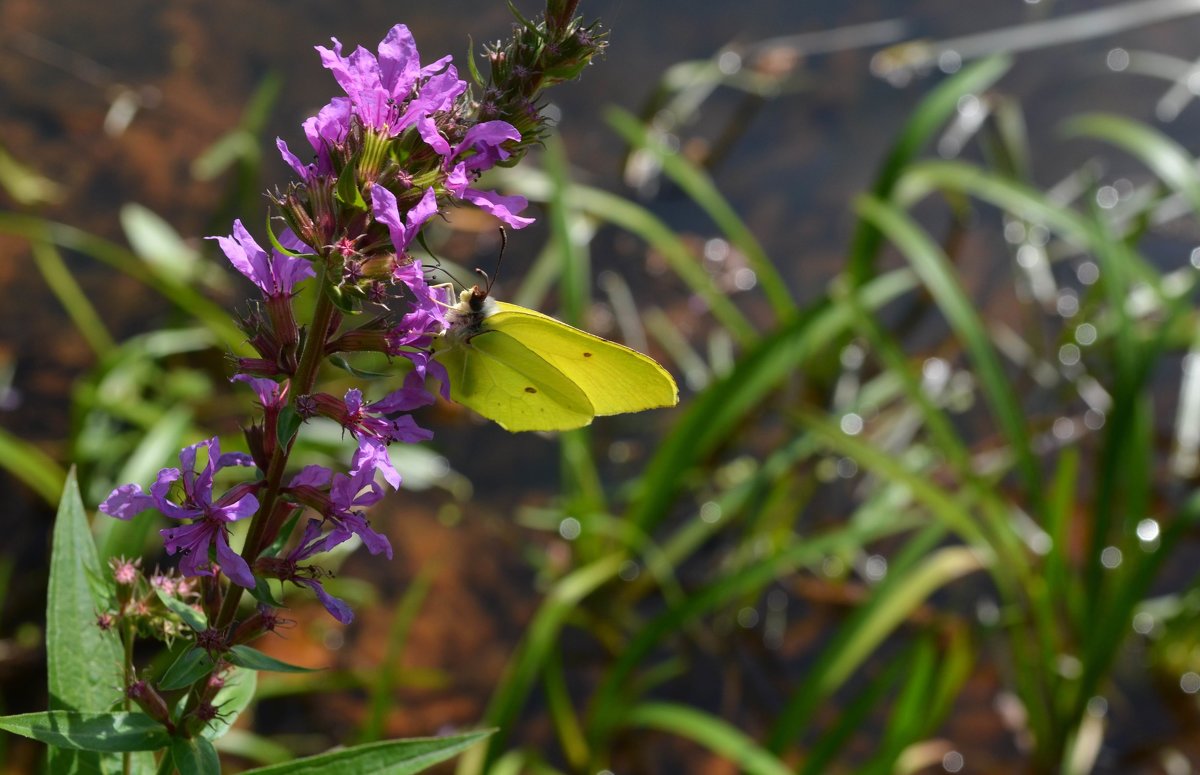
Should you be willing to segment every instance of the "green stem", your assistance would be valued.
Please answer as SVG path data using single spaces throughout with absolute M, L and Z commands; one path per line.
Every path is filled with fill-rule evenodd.
M 330 297 L 324 290 L 326 273 L 323 266 L 317 278 L 318 296 L 312 322 L 290 390 L 290 403 L 295 409 L 298 398 L 311 391 L 325 353 L 326 340 L 335 309 Z M 291 442 L 286 446 L 277 443 L 266 474 L 266 490 L 259 509 L 253 518 L 243 547 L 242 556 L 252 567 L 258 553 L 262 547 L 265 529 L 271 518 L 280 494 L 282 478 L 286 468 L 291 446 Z M 233 620 L 244 588 L 231 583 L 214 626 L 219 629 L 228 626 Z
M 291 381 L 290 404 L 294 408 L 299 397 L 311 391 L 323 358 L 327 338 L 335 309 L 330 296 L 325 291 L 326 270 L 323 263 L 318 270 L 317 285 L 319 296 L 297 369 Z M 276 444 L 265 477 L 265 490 L 258 510 L 252 519 L 241 555 L 251 567 L 264 544 L 265 532 L 278 501 L 291 447 L 291 441 L 286 445 Z M 244 588 L 231 582 L 212 627 L 219 630 L 229 628 L 233 623 Z M 185 717 L 195 709 L 209 676 L 205 675 L 192 685 L 185 708 L 179 719 Z M 170 762 L 168 751 L 165 761 Z

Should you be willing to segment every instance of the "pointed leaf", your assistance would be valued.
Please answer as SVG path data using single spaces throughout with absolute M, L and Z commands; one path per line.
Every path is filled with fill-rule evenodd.
M 289 405 L 284 407 L 279 413 L 276 425 L 276 438 L 281 448 L 287 449 L 303 421 L 303 419 L 293 407 Z
M 197 610 L 177 599 L 164 593 L 161 589 L 155 589 L 160 600 L 166 607 L 177 615 L 192 629 L 197 632 L 202 632 L 208 628 L 207 618 L 203 612 Z
M 236 721 L 241 712 L 253 701 L 257 683 L 257 674 L 254 670 L 240 669 L 233 669 L 225 677 L 225 685 L 217 694 L 213 701 L 214 706 L 218 708 L 220 714 L 202 731 L 202 735 L 209 740 L 215 740 L 223 736 Z
M 152 751 L 166 747 L 170 740 L 165 728 L 143 713 L 85 713 L 70 711 L 49 711 L 45 712 L 0 717 L 0 729 L 40 741 L 59 748 L 90 751 L 122 752 L 127 751 Z
M 95 623 L 96 613 L 103 609 L 92 589 L 92 581 L 101 578 L 100 566 L 73 468 L 68 474 L 54 527 L 46 619 L 46 638 L 49 704 L 53 711 L 105 711 L 118 698 L 123 657 L 115 632 L 101 630 Z M 48 765 L 51 772 L 102 771 L 101 757 L 93 754 L 50 749 Z
M 202 649 L 194 647 L 184 652 L 168 669 L 159 681 L 157 685 L 160 690 L 170 691 L 186 687 L 213 670 L 214 663 L 211 657 Z
M 391 775 L 409 775 L 422 771 L 435 764 L 449 759 L 490 735 L 493 730 L 484 730 L 459 735 L 437 738 L 420 738 L 374 743 L 331 752 L 249 771 L 244 775 L 340 775 L 344 773 L 387 773 Z
M 231 648 L 226 657 L 232 664 L 252 670 L 262 670 L 280 672 L 317 672 L 324 668 L 310 668 L 293 665 L 283 662 L 245 645 L 239 645 Z
M 219 759 L 216 751 L 211 742 L 203 737 L 189 738 L 172 738 L 170 748 L 170 754 L 176 768 L 181 775 L 218 775 L 221 771 Z

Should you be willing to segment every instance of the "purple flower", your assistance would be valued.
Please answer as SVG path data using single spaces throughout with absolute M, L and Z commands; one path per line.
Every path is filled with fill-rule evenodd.
M 521 140 L 520 132 L 509 123 L 497 120 L 480 123 L 470 128 L 459 144 L 445 153 L 446 187 L 456 198 L 469 202 L 490 213 L 515 229 L 523 228 L 533 223 L 534 219 L 518 215 L 528 204 L 523 196 L 503 196 L 494 192 L 484 191 L 470 187 L 470 183 L 477 179 L 481 173 L 508 158 L 510 154 L 504 147 L 504 142 Z
M 368 127 L 393 138 L 416 121 L 418 117 L 439 109 L 444 110 L 465 91 L 466 84 L 457 78 L 448 55 L 422 69 L 414 38 L 406 26 L 398 24 L 389 31 L 378 47 L 378 58 L 360 46 L 348 57 L 342 57 L 342 43 L 333 37 L 334 48 L 316 47 L 323 63 L 348 96 L 352 110 Z M 441 78 L 430 77 L 441 72 Z
M 345 602 L 327 592 L 319 579 L 324 578 L 326 571 L 314 565 L 300 566 L 300 562 L 323 550 L 324 539 L 320 536 L 322 521 L 313 519 L 308 521 L 303 535 L 298 545 L 284 558 L 262 558 L 257 563 L 259 569 L 277 578 L 310 588 L 331 615 L 341 623 L 348 624 L 352 622 L 354 617 L 353 612 Z
M 244 559 L 232 550 L 228 542 L 228 524 L 256 513 L 259 503 L 253 492 L 255 485 L 248 483 L 236 486 L 215 502 L 212 495 L 214 473 L 225 467 L 254 465 L 251 458 L 243 453 L 221 454 L 218 437 L 183 448 L 180 454 L 181 468 L 162 468 L 148 496 L 135 484 L 123 485 L 115 489 L 99 507 L 102 512 L 121 519 L 128 519 L 149 508 L 156 508 L 169 518 L 192 521 L 183 527 L 160 530 L 168 553 L 173 555 L 182 550 L 184 555 L 180 562 L 180 569 L 187 576 L 214 575 L 209 561 L 210 547 L 214 546 L 217 560 L 223 572 L 239 586 L 250 588 L 255 586 L 253 574 Z M 209 455 L 204 469 L 196 471 L 197 452 L 203 448 Z M 179 495 L 178 501 L 168 498 L 174 490 Z
M 288 488 L 294 498 L 320 512 L 333 527 L 313 548 L 310 554 L 328 550 L 344 542 L 354 535 L 358 535 L 372 554 L 384 553 L 391 560 L 392 550 L 386 537 L 372 530 L 360 509 L 374 504 L 384 497 L 384 490 L 375 480 L 376 471 L 381 469 L 381 457 L 386 460 L 386 448 L 377 441 L 361 442 L 348 474 L 333 474 L 329 469 L 314 465 L 306 466 L 290 482 Z M 394 473 L 389 460 L 386 465 Z M 396 473 L 397 487 L 400 478 Z
M 419 202 L 409 209 L 402 221 L 399 213 L 397 200 L 393 193 L 380 185 L 373 185 L 371 189 L 372 213 L 376 220 L 387 225 L 397 257 L 403 256 L 423 225 L 437 213 L 436 195 L 432 188 L 427 189 Z
M 306 259 L 286 255 L 274 249 L 269 257 L 239 221 L 234 220 L 233 233 L 230 237 L 215 236 L 208 239 L 215 239 L 233 266 L 256 285 L 268 297 L 290 297 L 296 282 L 315 276 L 315 271 Z M 298 251 L 305 250 L 306 246 L 288 229 L 280 235 L 279 241 L 286 249 Z
M 255 377 L 247 374 L 235 374 L 229 381 L 244 382 L 251 386 L 259 400 L 262 407 L 268 411 L 278 411 L 286 403 L 289 384 L 286 380 L 281 383 L 271 379 Z

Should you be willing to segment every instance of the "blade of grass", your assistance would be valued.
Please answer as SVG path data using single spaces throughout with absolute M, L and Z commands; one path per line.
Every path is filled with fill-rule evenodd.
M 377 679 L 370 684 L 367 703 L 368 713 L 359 735 L 359 743 L 373 742 L 382 739 L 387 714 L 391 705 L 401 658 L 407 643 L 412 624 L 427 599 L 437 568 L 427 565 L 406 589 L 395 609 L 384 656 L 377 669 Z
M 961 97 L 987 89 L 1004 75 L 1011 66 L 1011 60 L 1004 58 L 986 59 L 966 68 L 941 84 L 922 100 L 903 127 L 877 175 L 872 191 L 873 196 L 880 200 L 888 200 L 903 172 L 944 124 L 956 113 Z M 860 219 L 856 225 L 851 244 L 847 271 L 853 284 L 861 286 L 875 274 L 875 258 L 882 244 L 882 234 L 875 225 Z
M 52 505 L 57 503 L 67 477 L 66 471 L 55 461 L 34 445 L 17 437 L 0 427 L 0 466 L 33 490 L 47 503 Z
M 32 241 L 31 248 L 35 263 L 49 287 L 89 346 L 98 357 L 103 357 L 114 348 L 114 341 L 97 312 L 65 265 L 60 254 L 49 242 Z
M 901 210 L 874 197 L 862 197 L 857 202 L 857 212 L 900 249 L 927 288 L 971 356 L 981 385 L 1001 429 L 1007 438 L 1017 461 L 1017 466 L 1034 511 L 1040 514 L 1042 501 L 1041 468 L 1033 453 L 1024 413 L 973 303 L 959 284 L 942 249 Z
M 796 374 L 806 360 L 855 325 L 847 307 L 820 300 L 745 354 L 732 372 L 712 385 L 696 398 L 649 463 L 627 510 L 626 517 L 647 534 L 662 519 L 683 485 L 685 472 L 735 432 L 782 382 Z M 894 272 L 882 276 L 863 289 L 864 304 L 869 308 L 878 307 L 913 287 L 911 274 Z
M 500 728 L 485 747 L 464 756 L 459 763 L 459 773 L 484 773 L 497 760 L 506 742 L 507 735 L 526 700 L 550 649 L 554 647 L 567 616 L 584 598 L 616 576 L 624 562 L 624 554 L 614 554 L 578 569 L 556 583 L 542 604 L 526 631 L 523 639 L 495 690 L 482 722 Z
M 1200 175 L 1195 166 L 1195 160 L 1183 147 L 1162 133 L 1140 122 L 1120 116 L 1108 114 L 1087 114 L 1071 118 L 1061 128 L 1065 136 L 1097 139 L 1115 145 L 1144 163 L 1167 185 L 1187 198 L 1196 214 L 1200 216 Z
M 753 775 L 792 775 L 792 770 L 780 760 L 756 744 L 754 740 L 725 721 L 695 708 L 671 703 L 656 702 L 640 704 L 631 709 L 625 719 L 625 726 L 640 727 L 662 730 L 691 740 L 733 762 L 740 769 Z
M 651 152 L 661 165 L 664 173 L 670 178 L 698 205 L 704 210 L 718 227 L 745 256 L 749 266 L 755 273 L 778 320 L 786 320 L 796 313 L 796 304 L 786 283 L 773 264 L 761 244 L 721 193 L 708 174 L 677 153 L 669 152 L 636 116 L 619 108 L 611 107 L 606 111 L 606 120 L 629 145 Z

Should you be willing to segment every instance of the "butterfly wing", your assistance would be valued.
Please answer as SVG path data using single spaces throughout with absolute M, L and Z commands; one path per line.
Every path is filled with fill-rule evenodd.
M 516 338 L 483 322 L 478 332 L 469 339 L 439 350 L 437 356 L 449 373 L 451 398 L 511 431 L 541 431 L 566 430 L 585 426 L 593 420 L 594 412 L 585 392 L 559 370 Z
M 533 310 L 502 302 L 496 302 L 497 311 L 484 320 L 484 329 L 498 332 L 523 345 L 540 360 L 559 372 L 585 394 L 595 415 L 602 416 L 673 406 L 678 402 L 678 389 L 671 375 L 651 358 L 639 352 L 575 328 Z

